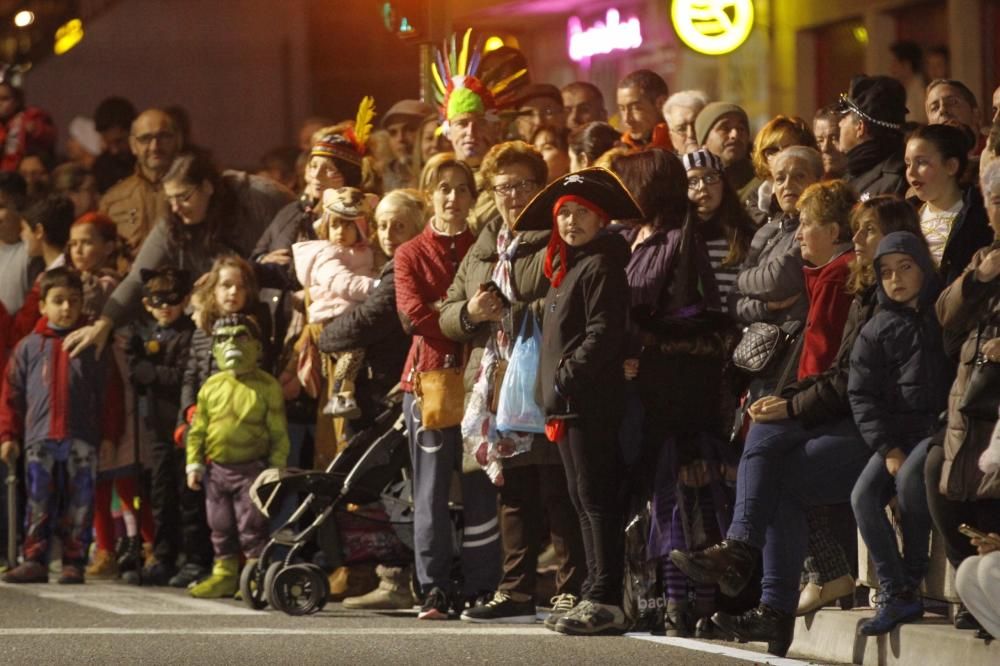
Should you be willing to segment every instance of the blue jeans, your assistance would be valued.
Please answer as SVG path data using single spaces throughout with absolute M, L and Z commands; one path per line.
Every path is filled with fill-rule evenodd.
M 806 512 L 809 507 L 847 502 L 858 477 L 871 456 L 871 451 L 858 433 L 851 419 L 847 418 L 806 431 L 799 426 L 797 432 L 809 434 L 802 445 L 789 450 L 778 470 L 770 475 L 778 482 L 778 488 L 772 491 L 775 496 L 774 510 L 766 529 L 763 557 L 762 603 L 786 613 L 794 613 L 798 604 L 800 575 L 807 550 L 808 532 Z
M 886 469 L 884 457 L 878 453 L 872 456 L 860 476 L 851 495 L 851 501 L 859 529 L 874 562 L 880 586 L 884 593 L 892 594 L 918 586 L 927 569 L 929 561 L 928 553 L 931 521 L 924 482 L 924 466 L 930 441 L 929 437 L 916 445 L 909 453 L 894 478 Z M 903 546 L 902 558 L 898 550 L 895 533 L 884 509 L 895 494 L 898 503 Z
M 788 470 L 788 463 L 808 444 L 814 448 L 835 450 L 846 443 L 859 441 L 860 437 L 852 420 L 847 418 L 808 430 L 795 420 L 753 424 L 748 431 L 743 453 L 739 464 L 733 517 L 728 533 L 728 538 L 745 542 L 759 549 L 764 547 L 767 537 L 768 526 L 773 520 L 783 488 L 791 479 L 794 472 Z M 845 502 L 853 486 L 853 478 L 844 493 Z

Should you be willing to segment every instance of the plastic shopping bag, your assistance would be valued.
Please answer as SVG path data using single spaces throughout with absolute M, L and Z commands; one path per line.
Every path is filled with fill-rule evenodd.
M 507 432 L 512 431 L 536 433 L 543 433 L 545 429 L 545 419 L 542 411 L 535 401 L 535 380 L 540 361 L 541 338 L 539 328 L 533 314 L 529 312 L 524 315 L 520 332 L 514 346 L 502 384 L 496 420 L 498 430 Z M 531 333 L 526 329 L 530 318 L 531 324 Z

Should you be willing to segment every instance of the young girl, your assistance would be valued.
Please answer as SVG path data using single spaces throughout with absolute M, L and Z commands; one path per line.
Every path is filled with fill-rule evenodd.
M 543 340 L 538 374 L 549 439 L 558 443 L 565 468 L 570 495 L 580 521 L 589 574 L 582 601 L 556 621 L 555 631 L 568 634 L 589 634 L 626 629 L 622 603 L 623 510 L 620 499 L 621 460 L 616 438 L 622 412 L 624 347 L 629 289 L 625 270 L 629 253 L 625 239 L 601 232 L 610 219 L 640 219 L 646 217 L 617 177 L 601 167 L 579 171 L 552 183 L 529 204 L 516 223 L 518 231 L 554 228 L 543 269 L 551 284 L 544 303 Z
M 113 221 L 103 213 L 91 212 L 83 215 L 76 220 L 71 227 L 66 252 L 68 262 L 80 273 L 84 286 L 83 316 L 95 320 L 100 314 L 110 294 L 122 279 L 114 269 L 117 246 L 117 229 Z
M 181 389 L 180 412 L 178 418 L 178 429 L 175 435 L 179 445 L 183 444 L 187 429 L 195 415 L 198 392 L 207 379 L 218 370 L 212 354 L 212 328 L 219 317 L 243 313 L 253 315 L 264 331 L 262 339 L 267 340 L 270 321 L 267 317 L 267 309 L 259 303 L 257 285 L 252 266 L 240 257 L 229 255 L 216 259 L 210 272 L 204 276 L 192 296 L 196 328 L 192 337 Z M 209 574 L 208 561 L 189 561 L 169 581 L 170 586 L 184 588 Z M 182 515 L 182 531 L 201 532 L 208 541 L 208 533 L 203 497 L 197 504 L 199 512 Z
M 375 282 L 374 256 L 368 241 L 370 220 L 375 203 L 358 188 L 326 189 L 323 194 L 323 214 L 317 224 L 317 234 L 322 240 L 295 243 L 292 249 L 297 278 L 306 290 L 308 322 L 317 333 L 313 340 L 318 339 L 318 330 L 330 320 L 348 313 L 366 299 Z M 357 418 L 360 414 L 355 395 L 355 381 L 364 359 L 364 349 L 358 348 L 338 353 L 332 373 L 328 371 L 330 399 L 322 412 L 336 417 Z M 325 366 L 334 365 L 327 360 Z
M 916 130 L 907 141 L 905 156 L 906 176 L 912 192 L 922 204 L 919 209 L 921 228 L 930 248 L 932 257 L 940 265 L 939 272 L 946 285 L 953 281 L 967 266 L 976 250 L 991 243 L 992 235 L 979 189 L 974 185 L 963 186 L 961 179 L 968 163 L 969 139 L 963 131 L 948 125 L 927 125 Z
M 858 527 L 874 561 L 882 597 L 875 617 L 860 624 L 860 633 L 867 636 L 886 634 L 899 624 L 919 619 L 924 611 L 918 588 L 929 563 L 928 553 L 931 519 L 928 509 L 923 470 L 931 434 L 938 429 L 938 415 L 945 407 L 954 372 L 944 352 L 941 330 L 933 307 L 941 286 L 925 241 L 910 232 L 893 232 L 882 238 L 874 259 L 881 310 L 862 328 L 851 354 L 848 394 L 855 422 L 866 443 L 875 453 L 856 482 L 851 499 Z M 883 509 L 895 494 L 900 518 L 903 552 L 897 550 L 896 535 Z

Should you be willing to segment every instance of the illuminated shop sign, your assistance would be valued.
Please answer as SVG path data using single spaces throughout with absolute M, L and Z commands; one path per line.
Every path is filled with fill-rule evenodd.
M 598 21 L 585 30 L 581 18 L 574 16 L 570 18 L 567 25 L 568 33 L 569 57 L 576 62 L 587 61 L 594 55 L 605 54 L 618 50 L 627 50 L 639 47 L 642 43 L 640 20 L 634 17 L 622 22 L 618 9 L 608 9 L 604 22 Z
M 747 39 L 753 26 L 754 12 L 752 0 L 673 0 L 671 11 L 671 19 L 678 37 L 689 47 L 695 51 L 709 55 L 720 55 L 734 51 Z

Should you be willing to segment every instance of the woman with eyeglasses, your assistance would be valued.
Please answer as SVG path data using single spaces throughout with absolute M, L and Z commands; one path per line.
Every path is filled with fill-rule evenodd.
M 234 171 L 220 173 L 206 153 L 190 152 L 176 158 L 162 181 L 169 211 L 165 218 L 160 220 L 144 242 L 127 276 L 111 295 L 98 320 L 92 325 L 80 328 L 67 336 L 63 344 L 74 356 L 95 343 L 102 350 L 113 329 L 127 322 L 140 306 L 142 287 L 140 270 L 157 268 L 167 265 L 186 270 L 193 276 L 200 276 L 208 272 L 216 258 L 227 254 L 250 255 L 258 239 L 279 210 L 291 200 L 291 192 L 265 178 Z
M 772 173 L 774 157 L 782 150 L 791 146 L 804 146 L 818 150 L 816 139 L 806 121 L 797 116 L 778 115 L 767 123 L 756 136 L 751 154 L 751 159 L 756 175 L 764 182 L 742 202 L 755 223 L 758 227 L 782 211 L 774 196 L 774 185 Z
M 534 311 L 547 292 L 549 283 L 542 272 L 551 230 L 514 232 L 512 227 L 523 209 L 548 181 L 548 169 L 541 153 L 523 141 L 513 141 L 495 145 L 485 156 L 479 173 L 490 186 L 500 218 L 485 227 L 458 270 L 441 310 L 440 324 L 444 335 L 471 347 L 465 378 L 467 397 L 464 430 L 479 435 L 464 437 L 465 452 L 473 455 L 498 487 L 500 532 L 503 550 L 503 575 L 496 592 L 486 604 L 466 610 L 461 619 L 472 622 L 535 622 L 536 565 L 542 544 L 543 515 L 547 513 L 558 565 L 551 625 L 578 602 L 587 569 L 577 516 L 570 500 L 564 469 L 557 449 L 538 434 L 496 431 L 495 400 L 501 374 L 526 317 L 529 329 L 542 321 Z

